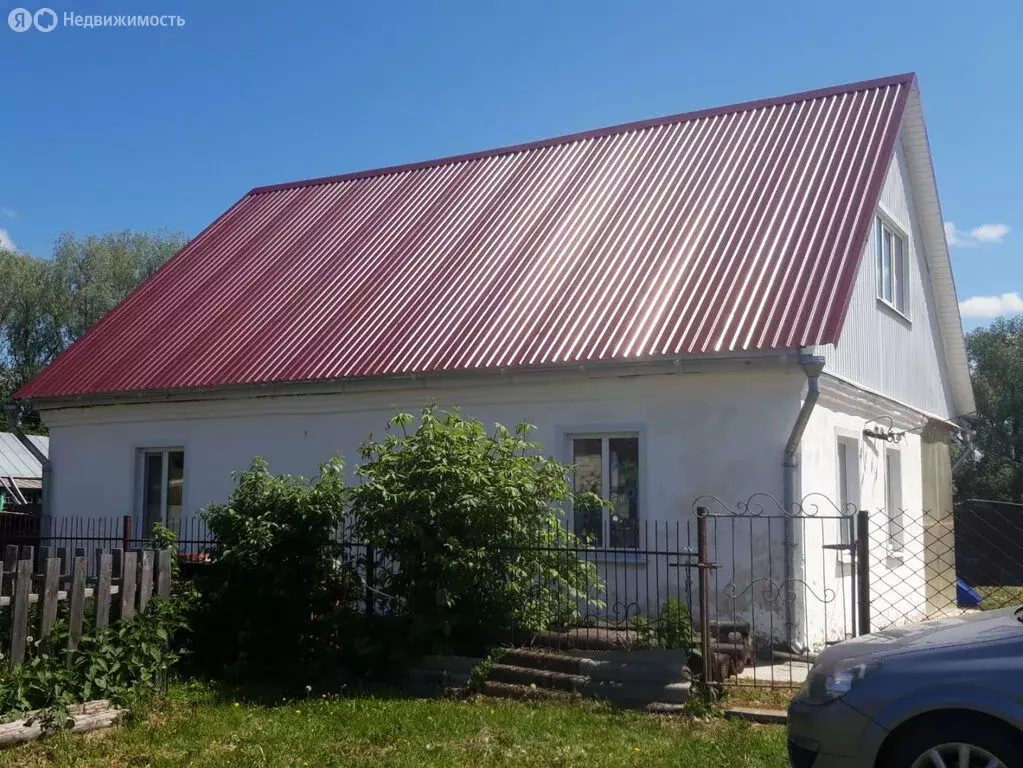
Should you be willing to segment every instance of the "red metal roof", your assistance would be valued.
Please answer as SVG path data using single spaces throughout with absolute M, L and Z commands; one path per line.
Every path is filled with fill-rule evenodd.
M 391 168 L 251 190 L 17 394 L 33 398 L 433 372 L 683 356 L 836 342 L 913 77 L 905 75 L 615 127 L 492 151 Z

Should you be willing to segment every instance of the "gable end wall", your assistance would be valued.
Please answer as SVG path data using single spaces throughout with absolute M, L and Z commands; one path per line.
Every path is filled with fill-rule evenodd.
M 876 238 L 872 229 L 864 253 L 846 320 L 838 344 L 819 347 L 826 360 L 826 371 L 924 412 L 947 419 L 955 418 L 945 354 L 940 334 L 918 215 L 910 182 L 903 143 L 900 137 L 881 196 L 880 209 L 908 234 L 912 268 L 910 278 L 908 320 L 877 301 L 875 280 Z

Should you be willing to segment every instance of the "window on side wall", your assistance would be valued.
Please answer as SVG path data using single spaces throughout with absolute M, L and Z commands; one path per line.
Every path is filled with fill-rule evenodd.
M 888 550 L 893 553 L 901 553 L 904 547 L 905 537 L 905 519 L 903 506 L 901 456 L 900 451 L 888 449 L 885 453 L 885 501 L 887 508 L 888 530 Z
M 140 450 L 141 490 L 141 508 L 145 533 L 151 532 L 155 524 L 159 523 L 176 531 L 180 528 L 183 501 L 184 451 L 180 448 L 149 448 Z
M 876 273 L 877 295 L 880 300 L 904 315 L 908 315 L 908 282 L 909 254 L 907 237 L 884 218 L 877 215 L 875 224 L 876 252 Z
M 855 524 L 855 510 L 859 508 L 859 487 L 858 442 L 855 438 L 839 437 L 837 441 L 837 484 L 838 488 L 837 501 L 840 512 L 840 536 L 839 543 L 846 545 L 852 545 L 854 541 L 853 528 Z
M 640 460 L 638 435 L 613 435 L 575 435 L 571 437 L 572 461 L 574 465 L 573 488 L 575 493 L 591 492 L 612 502 L 614 508 L 587 509 L 579 508 L 573 509 L 573 526 L 575 534 L 588 538 L 596 547 L 637 548 L 639 544 L 639 476 Z

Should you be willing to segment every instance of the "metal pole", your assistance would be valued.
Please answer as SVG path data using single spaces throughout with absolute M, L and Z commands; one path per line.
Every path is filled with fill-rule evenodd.
M 856 577 L 855 581 L 858 594 L 858 613 L 857 630 L 860 635 L 869 634 L 871 630 L 870 579 L 869 566 L 869 519 L 867 510 L 863 509 L 857 511 L 856 518 L 856 548 L 855 557 Z
M 699 591 L 702 652 L 703 658 L 703 682 L 705 689 L 705 693 L 709 694 L 713 678 L 714 663 L 712 653 L 711 639 L 709 570 L 713 567 L 710 560 L 708 537 L 708 522 L 707 518 L 708 510 L 704 507 L 697 507 L 697 545 L 698 549 Z

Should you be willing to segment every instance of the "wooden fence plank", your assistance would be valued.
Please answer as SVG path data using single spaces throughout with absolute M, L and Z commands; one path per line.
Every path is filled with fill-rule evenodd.
M 153 580 L 154 554 L 153 550 L 144 550 L 140 552 L 141 561 L 140 572 L 140 581 L 138 589 L 138 610 L 140 614 L 145 612 L 153 592 Z
M 24 661 L 28 628 L 29 598 L 31 586 L 32 570 L 31 560 L 22 560 L 17 563 L 16 570 L 16 578 L 13 596 L 13 611 L 11 637 L 10 659 L 13 666 L 19 665 Z
M 5 545 L 3 565 L 3 571 L 9 573 L 13 573 L 16 571 L 18 558 L 18 546 L 11 544 Z
M 30 564 L 34 563 L 34 559 L 35 551 L 33 546 L 29 545 L 23 545 L 20 550 L 20 554 L 19 561 L 23 561 L 28 560 Z
M 160 597 L 169 597 L 171 592 L 171 551 L 164 549 L 157 552 L 157 595 Z
M 44 561 L 45 573 L 42 594 L 42 612 L 40 636 L 45 637 L 49 635 L 53 628 L 56 619 L 58 606 L 58 593 L 60 578 L 60 559 L 49 557 Z
M 87 565 L 87 557 L 76 557 L 74 561 L 70 597 L 69 641 L 68 649 L 72 651 L 76 649 L 82 636 L 83 626 Z
M 125 551 L 123 555 L 123 564 L 120 595 L 120 618 L 126 621 L 135 617 L 135 602 L 137 579 L 137 557 L 135 551 Z
M 106 627 L 109 623 L 111 596 L 112 572 L 112 554 L 97 551 L 97 561 L 99 565 L 98 578 L 95 594 L 96 604 L 96 625 L 99 629 Z

